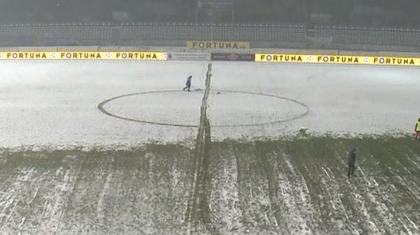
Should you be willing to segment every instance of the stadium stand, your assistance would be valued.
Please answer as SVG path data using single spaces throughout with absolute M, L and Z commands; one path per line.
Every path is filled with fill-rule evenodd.
M 241 40 L 255 42 L 266 42 L 272 45 L 279 43 L 306 43 L 310 41 L 333 46 L 351 44 L 420 47 L 420 19 L 418 15 L 420 7 L 417 0 L 396 1 L 392 0 L 373 0 L 367 1 L 357 0 L 345 1 L 315 0 L 311 1 L 303 0 L 269 0 L 265 1 L 245 0 L 237 1 L 223 0 L 228 7 L 215 9 L 210 3 L 215 0 L 106 0 L 45 0 L 41 1 L 27 0 L 0 1 L 0 46 L 91 45 L 115 45 L 123 43 L 132 45 L 147 44 L 145 41 L 161 40 L 167 43 L 171 41 L 200 40 Z M 167 22 L 184 22 L 182 23 L 165 23 Z
M 122 23 L 118 24 L 104 23 L 77 23 L 75 24 L 9 24 L 0 26 L 0 37 L 5 38 L 0 43 L 1 44 L 13 42 L 12 37 L 17 37 L 21 39 L 15 40 L 15 44 L 45 44 L 49 42 L 53 42 L 53 44 L 68 44 L 72 41 L 77 41 L 82 43 L 89 40 L 96 43 L 105 41 L 138 40 L 234 40 L 276 42 L 305 42 L 307 39 L 307 32 L 311 30 L 316 38 L 331 37 L 334 43 L 351 44 L 380 45 L 411 46 L 420 46 L 420 29 L 414 29 L 380 28 L 332 26 L 316 26 L 310 29 L 303 25 L 269 24 L 220 24 L 198 23 Z

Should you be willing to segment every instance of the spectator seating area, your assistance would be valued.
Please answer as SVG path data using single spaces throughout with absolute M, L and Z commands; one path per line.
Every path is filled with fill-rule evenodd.
M 375 45 L 416 46 L 420 46 L 420 30 L 416 29 L 350 27 L 319 26 L 309 29 L 303 25 L 267 24 L 217 24 L 195 23 L 123 23 L 119 24 L 103 23 L 79 23 L 75 24 L 26 24 L 0 25 L 0 38 L 14 37 L 29 38 L 34 37 L 38 40 L 60 41 L 60 39 L 64 40 L 112 40 L 116 41 L 121 40 L 221 40 L 283 42 L 305 42 L 308 31 L 312 32 L 312 37 L 330 37 L 334 43 L 339 43 Z

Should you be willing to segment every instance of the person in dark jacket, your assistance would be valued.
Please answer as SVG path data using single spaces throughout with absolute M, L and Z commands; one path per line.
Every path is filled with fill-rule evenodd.
M 354 175 L 355 168 L 356 154 L 356 148 L 353 148 L 349 154 L 348 159 L 348 176 L 353 175 Z
M 189 93 L 190 89 L 192 81 L 192 75 L 191 75 L 187 78 L 186 85 L 183 89 L 184 92 L 186 90 L 187 88 Z

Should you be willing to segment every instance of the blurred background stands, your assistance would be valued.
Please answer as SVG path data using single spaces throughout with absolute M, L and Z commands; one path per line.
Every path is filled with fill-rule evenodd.
M 338 44 L 343 45 L 350 44 L 402 46 L 420 47 L 420 30 L 413 29 L 351 27 L 320 26 L 310 27 L 303 25 L 271 24 L 223 24 L 201 23 L 122 23 L 118 24 L 110 23 L 79 23 L 75 24 L 38 24 L 0 25 L 0 46 L 26 46 L 35 45 L 39 46 L 58 45 L 128 45 L 132 46 L 143 45 L 166 44 L 170 46 L 185 46 L 187 40 L 220 41 L 230 40 L 235 41 L 249 41 L 254 44 L 267 43 L 272 47 L 285 43 L 304 43 L 320 41 L 323 48 L 335 48 Z
M 152 22 L 175 22 L 254 23 L 262 23 L 273 22 L 285 24 L 307 24 L 360 26 L 373 27 L 420 28 L 420 18 L 418 14 L 420 7 L 418 0 L 404 0 L 398 1 L 390 0 L 285 0 L 156 0 L 29 0 L 1 0 L 0 5 L 0 24 L 17 23 L 95 23 L 117 21 Z
M 414 0 L 395 1 L 387 0 L 372 0 L 368 1 L 358 0 L 339 1 L 333 0 L 268 0 L 264 1 L 248 0 L 38 0 L 5 0 L 0 2 L 0 46 L 93 45 L 152 45 L 156 43 L 174 46 L 185 46 L 185 40 L 232 40 L 249 41 L 256 46 L 265 47 L 297 47 L 343 49 L 351 45 L 385 45 L 406 46 L 418 50 L 420 45 L 419 22 L 420 3 Z

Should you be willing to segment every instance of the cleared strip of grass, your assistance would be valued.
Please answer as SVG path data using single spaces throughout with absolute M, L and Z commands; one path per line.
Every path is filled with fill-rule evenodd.
M 407 137 L 393 138 L 389 137 L 352 139 L 325 137 L 311 137 L 306 139 L 297 139 L 262 141 L 243 143 L 233 141 L 211 142 L 211 148 L 206 151 L 206 186 L 201 192 L 207 206 L 198 210 L 213 220 L 211 230 L 200 224 L 198 228 L 191 230 L 204 234 L 361 234 L 420 234 L 420 142 Z M 57 231 L 85 234 L 130 233 L 145 233 L 164 234 L 185 232 L 185 217 L 190 193 L 193 189 L 194 161 L 194 151 L 178 145 L 158 145 L 152 144 L 137 149 L 113 151 L 83 151 L 75 150 L 4 152 L 0 155 L 0 231 L 5 234 L 42 232 L 49 233 Z M 358 148 L 356 177 L 347 178 L 347 152 L 353 147 Z

